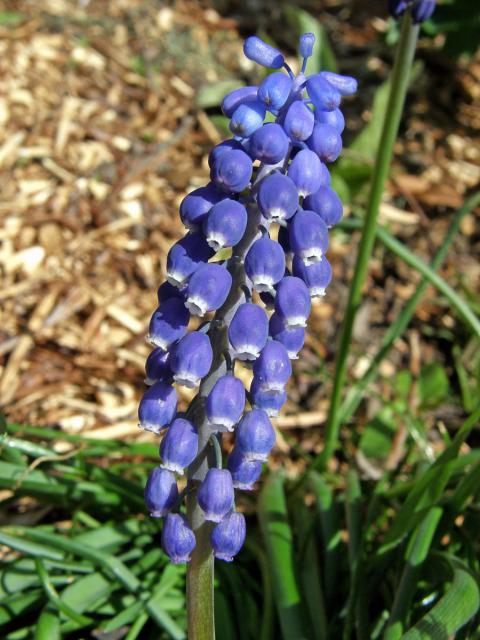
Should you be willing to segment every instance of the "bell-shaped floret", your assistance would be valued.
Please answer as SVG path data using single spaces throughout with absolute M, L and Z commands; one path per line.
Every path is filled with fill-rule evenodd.
M 322 124 L 328 125 L 332 127 L 336 130 L 338 134 L 342 133 L 345 127 L 345 119 L 340 109 L 336 109 L 329 111 L 319 110 L 315 110 L 314 113 L 315 121 Z
M 255 290 L 260 292 L 264 291 L 273 292 L 273 286 L 281 279 L 284 274 L 285 268 L 285 257 L 281 246 L 266 236 L 255 241 L 250 248 L 245 258 L 245 270 L 252 283 Z
M 290 359 L 297 359 L 299 352 L 303 346 L 305 339 L 305 329 L 301 327 L 294 328 L 286 326 L 286 320 L 275 313 L 270 317 L 269 328 L 269 333 L 271 337 L 284 345 Z
M 210 536 L 210 540 L 213 550 L 215 558 L 228 562 L 232 562 L 235 555 L 237 555 L 244 543 L 246 535 L 246 524 L 243 514 L 233 511 L 231 511 L 215 526 Z
M 244 490 L 253 490 L 255 482 L 259 479 L 262 471 L 262 462 L 257 460 L 250 460 L 246 458 L 238 447 L 235 446 L 228 459 L 227 466 L 231 474 L 234 488 Z
M 319 75 L 326 80 L 343 96 L 348 96 L 352 95 L 356 92 L 358 87 L 358 83 L 356 79 L 352 77 L 335 73 L 330 71 L 322 71 Z
M 227 192 L 231 192 L 235 193 L 243 191 L 249 185 L 252 173 L 252 163 L 251 159 L 244 151 L 238 150 L 231 150 L 222 154 L 215 163 L 211 170 L 211 177 L 220 190 Z
M 245 404 L 245 391 L 242 381 L 230 374 L 227 374 L 218 379 L 209 394 L 206 401 L 206 415 L 211 429 L 221 431 L 232 431 L 239 420 L 243 412 Z
M 180 564 L 188 562 L 191 554 L 196 545 L 196 540 L 194 532 L 190 528 L 186 517 L 181 514 L 173 513 L 169 513 L 166 518 L 163 526 L 162 535 L 162 545 L 163 549 L 168 556 L 173 564 Z
M 200 266 L 190 278 L 187 288 L 187 292 L 185 305 L 193 315 L 203 317 L 207 312 L 214 311 L 221 307 L 228 295 L 232 284 L 232 277 L 226 267 L 219 264 L 206 264 Z
M 179 384 L 192 388 L 198 385 L 203 377 L 209 372 L 212 362 L 213 354 L 209 339 L 206 334 L 199 331 L 193 331 L 182 338 L 174 347 L 170 361 L 170 365 L 174 375 L 174 380 Z
M 278 123 L 267 123 L 256 130 L 250 138 L 248 150 L 252 157 L 266 164 L 276 164 L 285 158 L 289 148 L 289 140 L 282 128 Z
M 206 263 L 213 254 L 213 250 L 208 245 L 202 232 L 194 232 L 186 235 L 172 246 L 167 255 L 167 279 L 169 283 L 179 288 L 184 287 L 188 279 L 201 264 Z
M 251 303 L 244 303 L 239 306 L 234 315 L 228 328 L 228 335 L 230 343 L 232 347 L 233 357 L 243 361 L 256 359 L 265 345 L 268 337 L 268 319 L 264 310 L 258 305 Z
M 298 192 L 294 181 L 289 177 L 277 172 L 271 174 L 260 182 L 257 198 L 258 205 L 261 212 L 266 219 L 283 224 L 294 215 L 298 207 Z
M 244 53 L 247 58 L 265 67 L 279 69 L 284 65 L 284 57 L 277 49 L 266 43 L 256 36 L 250 36 L 245 40 L 243 48 Z
M 283 321 L 286 329 L 294 329 L 303 328 L 306 326 L 311 307 L 310 295 L 307 287 L 304 282 L 300 278 L 292 276 L 287 276 L 281 280 L 277 287 L 277 292 L 275 300 L 275 310 L 277 314 Z
M 183 301 L 178 298 L 170 298 L 161 304 L 152 315 L 149 326 L 148 341 L 152 344 L 165 350 L 172 344 L 180 339 L 185 335 L 189 321 L 190 316 Z
M 247 86 L 245 87 L 241 87 L 230 92 L 224 97 L 221 104 L 221 108 L 226 117 L 232 117 L 237 108 L 243 104 L 246 104 L 257 101 L 257 96 L 258 86 Z
M 327 124 L 318 123 L 314 127 L 311 137 L 307 140 L 307 144 L 312 151 L 314 151 L 323 162 L 334 162 L 339 156 L 342 149 L 342 140 L 340 135 L 336 129 Z
M 247 138 L 253 134 L 258 129 L 262 126 L 266 111 L 264 103 L 258 100 L 257 101 L 241 104 L 232 115 L 229 127 L 233 134 L 243 138 Z
M 254 409 L 262 409 L 270 417 L 277 417 L 287 398 L 286 390 L 272 391 L 265 391 L 262 387 L 261 383 L 254 377 L 251 384 L 250 393 L 251 402 Z
M 427 20 L 432 16 L 435 9 L 436 0 L 417 0 L 412 7 L 412 17 L 414 24 L 419 24 Z
M 314 124 L 314 118 L 313 113 L 302 100 L 296 100 L 290 104 L 283 120 L 283 127 L 288 136 L 294 141 L 303 141 L 310 137 Z
M 285 104 L 289 96 L 292 85 L 292 81 L 289 76 L 281 72 L 277 72 L 268 75 L 259 86 L 258 93 L 258 98 L 263 101 L 268 110 L 278 111 Z
M 306 208 L 315 212 L 319 215 L 328 227 L 330 227 L 338 223 L 342 219 L 343 207 L 342 203 L 336 192 L 328 186 L 322 186 L 317 191 L 306 198 L 304 204 Z
M 157 467 L 151 471 L 145 487 L 144 494 L 145 502 L 151 517 L 157 518 L 162 517 L 175 507 L 179 494 L 174 474 L 165 468 Z
M 231 247 L 237 244 L 242 238 L 246 228 L 248 218 L 246 209 L 244 205 L 237 201 L 229 198 L 226 198 L 212 207 L 203 226 L 207 241 L 214 251 L 227 247 Z
M 160 445 L 160 453 L 162 460 L 162 467 L 178 474 L 183 475 L 183 470 L 191 464 L 195 458 L 198 452 L 198 435 L 195 426 L 189 421 L 183 418 L 176 418 L 170 425 L 167 430 Z
M 208 213 L 214 204 L 220 201 L 225 196 L 217 190 L 214 184 L 210 183 L 208 185 L 194 190 L 184 198 L 180 206 L 180 216 L 185 228 L 194 230 L 200 227 L 206 218 Z
M 158 304 L 160 305 L 167 300 L 171 298 L 178 298 L 183 301 L 185 298 L 185 291 L 180 289 L 169 282 L 165 281 L 158 289 L 157 292 Z
M 198 491 L 198 503 L 204 512 L 206 520 L 214 522 L 220 522 L 225 515 L 229 512 L 232 507 L 234 500 L 234 491 L 231 474 L 227 469 L 210 468 L 207 473 Z
M 275 340 L 269 340 L 260 355 L 254 363 L 253 368 L 253 372 L 263 390 L 268 391 L 282 391 L 291 375 L 292 369 L 288 354 L 283 344 Z
M 151 385 L 158 381 L 164 382 L 168 384 L 172 381 L 172 373 L 169 364 L 170 353 L 160 348 L 155 348 L 149 355 L 146 361 L 145 367 L 146 373 L 145 384 Z
M 306 88 L 310 99 L 316 108 L 320 110 L 332 110 L 339 107 L 341 100 L 341 94 L 337 89 L 320 74 L 314 74 L 307 79 Z
M 412 0 L 388 0 L 388 9 L 391 16 L 398 19 L 407 8 L 411 1 Z
M 324 255 L 321 261 L 308 266 L 298 257 L 294 257 L 292 266 L 294 276 L 301 278 L 308 288 L 311 298 L 323 297 L 332 278 L 332 271 L 330 263 Z
M 299 53 L 302 58 L 308 58 L 312 55 L 313 49 L 315 42 L 315 35 L 312 33 L 306 33 L 300 36 L 299 45 Z
M 295 255 L 297 255 L 308 265 L 320 261 L 328 248 L 328 228 L 319 215 L 313 211 L 305 210 L 300 210 L 293 219 L 289 227 L 289 234 L 290 244 Z
M 325 179 L 325 175 L 322 171 L 322 164 L 318 156 L 314 152 L 309 149 L 301 149 L 292 160 L 288 169 L 288 175 L 297 187 L 299 195 L 304 197 L 318 190 L 322 183 Z
M 157 434 L 169 424 L 174 418 L 177 408 L 177 395 L 175 389 L 171 386 L 161 381 L 158 381 L 146 390 L 141 399 L 138 410 L 139 420 L 139 427 Z
M 213 147 L 209 154 L 208 159 L 208 163 L 210 168 L 212 168 L 220 156 L 227 151 L 236 150 L 244 150 L 241 142 L 232 138 L 221 142 Z
M 260 409 L 253 409 L 245 414 L 236 429 L 236 445 L 246 460 L 251 460 L 266 461 L 271 450 L 275 443 L 275 432 L 266 413 Z

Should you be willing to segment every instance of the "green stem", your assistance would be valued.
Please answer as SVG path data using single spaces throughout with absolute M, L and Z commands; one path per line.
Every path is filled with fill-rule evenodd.
M 372 184 L 368 206 L 364 222 L 364 226 L 349 296 L 340 342 L 329 414 L 326 427 L 324 450 L 313 463 L 313 468 L 325 469 L 337 446 L 340 424 L 337 417 L 341 402 L 347 367 L 347 361 L 355 317 L 361 302 L 363 287 L 374 242 L 379 208 L 385 184 L 392 160 L 394 143 L 397 136 L 404 103 L 408 86 L 410 70 L 413 62 L 419 27 L 412 24 L 410 14 L 406 13 L 403 19 L 402 30 L 391 78 L 390 94 L 372 178 Z
M 380 364 L 386 356 L 395 342 L 403 333 L 407 327 L 423 294 L 431 280 L 430 274 L 441 266 L 453 241 L 459 230 L 462 219 L 480 203 L 480 191 L 469 198 L 455 214 L 443 241 L 430 263 L 429 275 L 424 272 L 424 276 L 412 295 L 386 333 L 379 349 L 373 358 L 369 367 L 361 379 L 348 393 L 339 410 L 337 419 L 339 423 L 345 423 L 352 417 L 361 402 L 365 388 L 374 379 Z M 378 238 L 382 241 L 386 234 L 381 234 Z M 357 221 L 347 221 L 354 222 L 356 227 Z M 413 266 L 417 269 L 418 263 Z

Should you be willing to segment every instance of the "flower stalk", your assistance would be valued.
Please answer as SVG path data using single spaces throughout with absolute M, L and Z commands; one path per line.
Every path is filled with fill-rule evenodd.
M 368 205 L 364 221 L 361 239 L 351 285 L 339 345 L 330 408 L 325 431 L 325 444 L 323 450 L 313 463 L 311 469 L 322 470 L 326 468 L 338 445 L 340 426 L 339 411 L 341 406 L 342 394 L 347 372 L 347 363 L 355 318 L 360 305 L 369 262 L 373 250 L 379 210 L 386 180 L 391 166 L 394 144 L 397 137 L 408 86 L 420 26 L 413 24 L 410 10 L 403 15 L 401 32 L 390 83 L 390 93 L 373 173 Z

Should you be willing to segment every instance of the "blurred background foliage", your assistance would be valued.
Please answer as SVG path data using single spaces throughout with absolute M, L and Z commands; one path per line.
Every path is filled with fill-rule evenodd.
M 159 545 L 160 523 L 146 518 L 142 494 L 146 476 L 158 459 L 157 442 L 136 429 L 135 414 L 147 351 L 143 338 L 169 245 L 182 233 L 176 211 L 184 193 L 206 181 L 208 149 L 227 133 L 218 104 L 227 90 L 259 80 L 258 71 L 241 58 L 241 37 L 256 32 L 294 57 L 298 33 L 314 31 L 319 45 L 309 70 L 334 69 L 359 77 L 361 91 L 347 106 L 346 150 L 333 169 L 333 181 L 346 205 L 346 219 L 334 234 L 331 251 L 335 277 L 325 302 L 315 307 L 306 348 L 295 367 L 286 414 L 277 421 L 277 449 L 257 493 L 240 495 L 249 530 L 247 545 L 233 565 L 217 563 L 216 624 L 221 640 L 271 639 L 477 638 L 479 622 L 480 451 L 478 447 L 480 372 L 479 202 L 480 160 L 478 9 L 468 0 L 445 0 L 423 29 L 394 165 L 381 211 L 376 250 L 354 332 L 346 397 L 341 408 L 341 448 L 326 470 L 314 471 L 322 442 L 338 334 L 388 92 L 388 75 L 399 28 L 387 18 L 383 1 L 261 2 L 178 3 L 45 0 L 4 3 L 0 12 L 2 94 L 0 98 L 2 188 L 0 252 L 1 300 L 0 359 L 0 400 L 3 411 L 0 462 L 1 513 L 0 628 L 4 639 L 105 638 L 185 638 L 185 568 L 168 565 Z

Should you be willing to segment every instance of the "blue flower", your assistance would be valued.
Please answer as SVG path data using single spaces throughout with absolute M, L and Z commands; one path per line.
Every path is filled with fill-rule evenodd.
M 196 545 L 195 535 L 189 526 L 186 517 L 180 514 L 169 513 L 166 517 L 163 527 L 162 536 L 162 546 L 165 552 L 169 557 L 172 564 L 182 564 L 190 561 L 190 556 Z
M 230 563 L 243 546 L 246 535 L 246 526 L 243 514 L 233 511 L 225 516 L 215 527 L 212 531 L 210 538 L 212 547 L 216 558 Z
M 234 500 L 234 489 L 230 472 L 226 469 L 210 468 L 207 473 L 198 491 L 198 502 L 204 513 L 206 520 L 214 522 L 220 522 L 225 515 L 229 512 L 232 507 Z
M 157 518 L 165 516 L 176 504 L 178 497 L 178 490 L 174 474 L 170 471 L 164 468 L 156 467 L 151 472 L 146 484 L 144 494 L 146 506 L 150 512 L 151 517 Z

